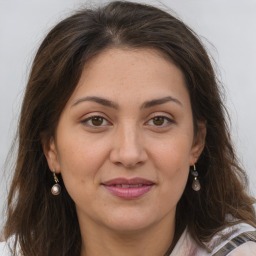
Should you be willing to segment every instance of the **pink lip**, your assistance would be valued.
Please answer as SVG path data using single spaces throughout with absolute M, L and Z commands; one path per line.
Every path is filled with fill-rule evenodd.
M 123 178 L 118 178 L 107 181 L 102 183 L 103 186 L 113 195 L 123 199 L 135 199 L 140 197 L 150 191 L 155 184 L 154 182 L 141 178 L 136 177 L 136 178 L 129 179 Z

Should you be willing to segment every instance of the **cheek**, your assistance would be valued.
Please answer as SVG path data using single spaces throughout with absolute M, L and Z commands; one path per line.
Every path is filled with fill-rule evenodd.
M 186 136 L 176 136 L 169 139 L 154 147 L 153 157 L 155 160 L 155 166 L 158 171 L 158 178 L 159 182 L 163 184 L 162 188 L 163 190 L 162 192 L 171 200 L 175 203 L 177 203 L 183 192 L 185 188 L 187 181 L 189 173 L 191 146 L 192 142 L 190 137 Z
M 83 145 L 70 146 L 68 150 L 62 151 L 60 165 L 62 178 L 68 193 L 75 203 L 76 205 L 81 207 L 86 204 L 90 204 L 98 198 L 95 198 L 97 185 L 99 184 L 100 180 L 101 164 L 104 158 L 104 151 L 103 147 L 100 147 L 96 150 L 93 146 L 89 147 L 87 143 L 83 143 Z
M 173 136 L 168 138 L 166 138 L 159 143 L 154 143 L 154 146 L 151 152 L 156 163 L 159 167 L 160 169 L 164 169 L 168 170 L 168 173 L 172 173 L 181 172 L 184 168 L 188 169 L 190 161 L 192 145 L 192 140 L 190 136 L 184 135 L 179 135 L 181 136 L 176 135 L 178 136 Z
M 68 168 L 75 172 L 80 170 L 85 172 L 87 169 L 91 170 L 95 169 L 99 164 L 99 167 L 106 156 L 107 152 L 107 144 L 105 140 L 101 138 L 97 138 L 97 134 L 88 136 L 81 128 L 75 130 L 62 128 L 60 127 L 60 131 L 58 135 L 58 158 L 61 166 L 63 170 Z
M 107 143 L 102 140 L 94 140 L 88 136 L 86 137 L 83 132 L 79 131 L 75 132 L 62 129 L 58 136 L 58 158 L 60 169 L 61 174 L 66 187 L 68 191 L 71 196 L 75 193 L 85 193 L 85 191 L 90 192 L 93 185 L 99 182 L 100 178 L 100 174 L 101 168 L 108 154 Z

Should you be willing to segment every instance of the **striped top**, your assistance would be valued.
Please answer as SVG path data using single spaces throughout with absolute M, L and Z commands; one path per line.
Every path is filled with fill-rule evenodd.
M 232 239 L 220 249 L 213 255 L 216 256 L 224 256 L 233 251 L 240 246 L 248 242 L 255 242 L 256 245 L 256 231 L 248 231 L 250 232 L 245 232 L 239 235 Z M 256 256 L 256 248 L 254 252 Z
M 256 229 L 253 227 L 245 223 L 241 223 L 224 229 L 220 232 L 215 235 L 210 242 L 205 245 L 209 248 L 210 252 L 198 246 L 187 230 L 184 231 L 181 237 L 175 247 L 170 256 L 256 256 Z

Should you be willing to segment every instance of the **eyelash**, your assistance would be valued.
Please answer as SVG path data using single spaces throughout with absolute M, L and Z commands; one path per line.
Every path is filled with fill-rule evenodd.
M 108 121 L 107 120 L 107 119 L 99 115 L 95 115 L 90 117 L 89 117 L 81 121 L 82 124 L 84 124 L 89 127 L 95 128 L 99 128 L 104 126 L 108 126 L 106 124 L 104 125 L 93 125 L 92 122 L 94 118 L 98 118 L 102 119 L 103 122 L 111 123 Z M 89 124 L 90 123 L 92 124 Z
M 102 116 L 98 115 L 94 115 L 94 116 L 89 117 L 81 121 L 81 123 L 89 127 L 94 128 L 100 128 L 108 126 L 110 124 L 111 124 L 107 119 Z M 149 119 L 146 123 L 147 125 L 151 125 L 154 127 L 163 128 L 168 126 L 174 123 L 174 121 L 170 118 L 166 116 L 162 115 L 157 115 Z M 148 123 L 156 121 L 156 118 L 162 118 L 164 122 L 163 124 L 157 125 L 153 123 L 154 124 L 150 124 Z M 94 125 L 92 122 L 94 118 L 97 119 L 97 118 L 101 119 L 103 123 L 107 123 L 108 124 L 104 124 Z
M 165 123 L 160 125 L 152 124 L 152 126 L 161 128 L 169 126 L 171 124 L 175 122 L 170 118 L 166 116 L 162 115 L 157 115 L 153 117 L 148 121 L 147 120 L 147 124 L 152 121 L 152 122 L 156 121 L 156 117 L 157 118 L 163 119 L 164 122 Z

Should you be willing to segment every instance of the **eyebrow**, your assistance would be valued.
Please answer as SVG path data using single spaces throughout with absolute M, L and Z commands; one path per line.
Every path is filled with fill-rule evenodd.
M 87 96 L 89 97 L 84 97 L 79 99 L 73 103 L 71 107 L 75 106 L 82 102 L 90 101 L 95 102 L 102 105 L 116 109 L 120 108 L 119 107 L 118 104 L 115 103 L 107 99 L 95 96 Z M 140 108 L 141 109 L 149 108 L 154 106 L 163 104 L 168 102 L 172 102 L 176 103 L 181 106 L 182 106 L 182 103 L 177 99 L 173 97 L 169 96 L 161 98 L 151 100 L 143 103 Z
M 88 101 L 92 101 L 102 105 L 116 109 L 118 109 L 118 105 L 115 103 L 107 99 L 101 98 L 102 97 L 91 96 L 87 96 L 89 97 L 85 97 L 78 99 L 73 105 L 72 103 L 72 107 L 77 105 L 78 104 L 82 102 Z
M 181 106 L 183 106 L 181 102 L 177 99 L 173 97 L 169 96 L 166 97 L 158 99 L 150 100 L 151 101 L 146 101 L 146 102 L 142 104 L 141 109 L 148 108 L 158 105 L 160 105 L 168 102 L 172 102 L 176 103 Z

